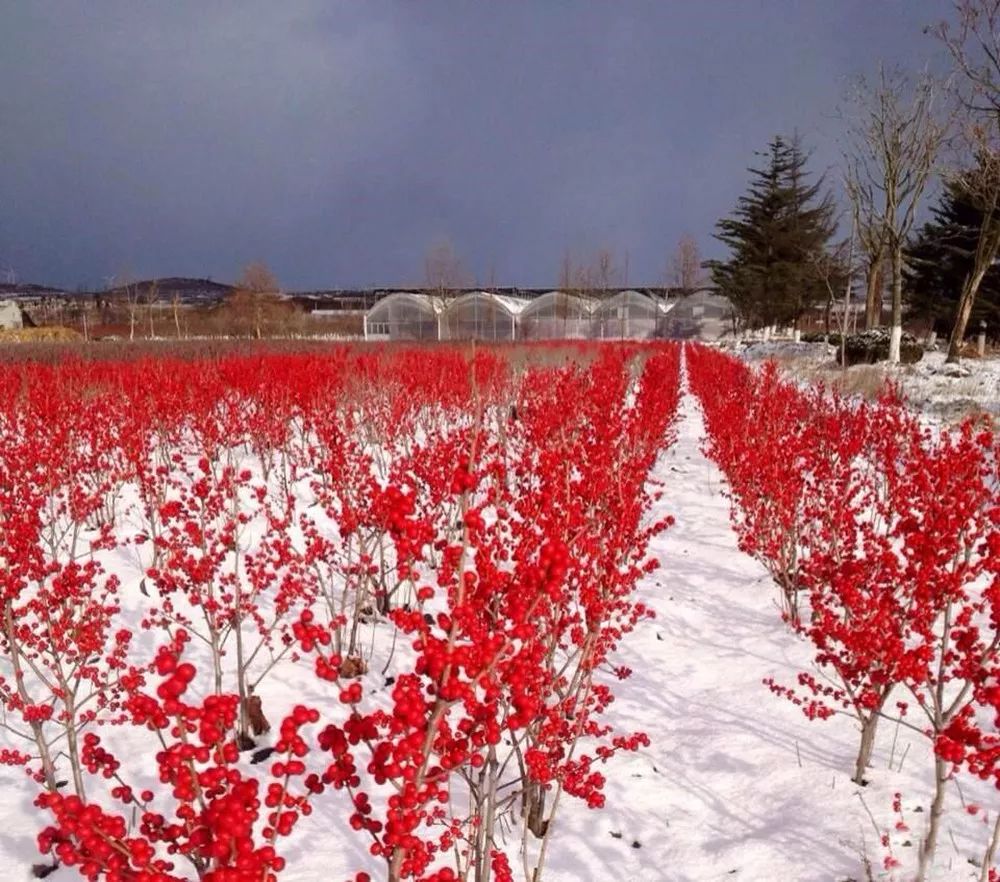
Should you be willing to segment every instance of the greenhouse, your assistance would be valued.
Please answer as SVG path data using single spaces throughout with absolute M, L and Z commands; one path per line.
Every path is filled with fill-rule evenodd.
M 365 339 L 402 340 L 439 340 L 439 320 L 442 310 L 442 302 L 437 298 L 426 295 L 407 292 L 394 292 L 379 300 L 365 315 Z
M 601 339 L 614 339 L 619 338 L 646 339 L 659 336 L 662 324 L 662 318 L 667 310 L 663 305 L 649 296 L 634 290 L 624 290 L 605 300 L 601 301 L 594 307 L 592 336 Z
M 517 317 L 525 306 L 525 302 L 514 298 L 501 296 L 482 291 L 474 291 L 460 296 L 446 304 L 441 315 L 441 339 L 454 340 L 464 340 L 507 341 L 516 339 Z
M 664 335 L 675 338 L 693 338 L 711 340 L 716 340 L 733 333 L 733 324 L 735 313 L 732 303 L 725 297 L 710 291 L 702 290 L 682 298 L 664 319 Z
M 591 313 L 588 303 L 581 298 L 558 291 L 551 291 L 536 298 L 525 305 L 519 316 L 519 338 L 526 340 L 551 339 L 582 339 L 591 336 Z
M 410 341 L 463 340 L 502 341 L 560 339 L 646 339 L 667 337 L 716 339 L 731 332 L 733 310 L 729 300 L 710 291 L 701 291 L 679 300 L 665 301 L 633 289 L 615 292 L 605 300 L 592 300 L 558 290 L 541 293 L 531 300 L 477 290 L 445 298 L 413 291 L 396 291 L 381 298 L 364 315 L 365 339 Z

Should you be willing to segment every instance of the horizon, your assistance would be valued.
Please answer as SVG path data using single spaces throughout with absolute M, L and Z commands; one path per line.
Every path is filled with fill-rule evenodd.
M 493 284 L 446 285 L 439 288 L 417 283 L 406 285 L 333 286 L 310 288 L 290 288 L 282 285 L 276 293 L 282 295 L 303 295 L 342 292 L 347 293 L 356 292 L 417 293 L 432 296 L 434 291 L 490 293 L 496 291 L 555 292 L 572 293 L 582 289 L 572 286 L 561 288 L 557 286 Z M 35 288 L 70 295 L 83 295 L 109 293 L 121 291 L 126 287 L 139 287 L 154 284 L 160 285 L 171 282 L 198 282 L 236 289 L 239 285 L 239 279 L 226 280 L 203 276 L 181 276 L 172 274 L 152 277 L 132 279 L 105 287 L 92 288 L 67 288 L 35 281 L 18 279 L 0 281 L 0 300 L 7 288 L 16 289 L 12 293 L 18 293 L 17 288 Z M 587 290 L 593 291 L 653 290 L 678 291 L 685 289 L 666 282 L 648 283 L 631 281 L 627 284 L 614 284 Z M 692 292 L 709 290 L 715 287 L 709 282 L 700 284 Z

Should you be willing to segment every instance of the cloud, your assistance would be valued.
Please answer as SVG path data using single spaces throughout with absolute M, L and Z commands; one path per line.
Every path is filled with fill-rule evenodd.
M 137 274 L 189 274 L 233 277 L 248 260 L 265 259 L 287 287 L 393 283 L 418 276 L 424 250 L 434 239 L 447 235 L 472 271 L 511 283 L 552 284 L 564 249 L 609 245 L 629 250 L 634 281 L 656 281 L 678 236 L 690 230 L 709 251 L 712 225 L 743 190 L 746 164 L 775 132 L 798 129 L 816 150 L 815 166 L 821 170 L 837 156 L 829 116 L 849 74 L 873 67 L 886 48 L 907 61 L 935 51 L 920 29 L 941 14 L 935 2 L 810 4 L 719 2 L 700 4 L 449 3 L 261 2 L 139 4 L 98 0 L 92 3 L 4 4 L 0 15 L 0 269 L 12 265 L 22 277 L 66 284 L 94 282 L 126 265 Z

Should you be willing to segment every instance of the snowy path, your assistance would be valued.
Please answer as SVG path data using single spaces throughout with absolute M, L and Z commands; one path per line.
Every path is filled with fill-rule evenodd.
M 607 714 L 620 728 L 646 731 L 653 745 L 641 754 L 616 757 L 608 771 L 607 808 L 593 813 L 565 802 L 547 878 L 561 882 L 577 879 L 663 880 L 669 882 L 796 880 L 824 882 L 860 877 L 858 853 L 864 841 L 874 862 L 880 862 L 880 849 L 848 774 L 855 737 L 849 719 L 810 723 L 797 708 L 771 694 L 761 682 L 768 675 L 790 684 L 810 654 L 780 621 L 764 567 L 738 550 L 718 470 L 701 454 L 702 417 L 692 395 L 683 396 L 677 443 L 659 462 L 656 476 L 666 487 L 660 506 L 678 521 L 653 547 L 662 567 L 644 582 L 640 595 L 656 612 L 657 620 L 643 623 L 625 641 L 619 656 L 635 673 L 615 689 L 619 697 Z M 864 796 L 882 818 L 889 812 L 882 793 L 870 786 Z

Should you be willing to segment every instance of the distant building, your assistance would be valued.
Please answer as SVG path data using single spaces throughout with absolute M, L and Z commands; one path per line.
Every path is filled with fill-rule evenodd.
M 540 295 L 529 301 L 521 311 L 518 321 L 518 339 L 529 340 L 554 339 L 586 339 L 592 335 L 592 313 L 591 304 L 581 297 L 559 291 L 550 291 Z
M 667 304 L 639 291 L 632 289 L 625 289 L 597 301 L 591 306 L 592 324 L 592 337 L 600 339 L 651 339 L 661 336 L 665 321 L 671 307 Z
M 20 306 L 15 302 L 11 300 L 0 300 L 0 329 L 6 330 L 11 329 L 18 329 L 22 328 L 24 324 Z
M 651 339 L 664 336 L 663 325 L 674 304 L 653 295 L 651 289 L 639 290 L 628 289 L 612 292 L 603 299 L 587 298 L 560 291 L 532 292 L 533 298 L 477 290 L 458 292 L 447 298 L 411 291 L 397 291 L 381 297 L 365 314 L 365 337 L 376 340 L 471 340 L 500 341 L 556 339 Z
M 527 302 L 516 298 L 483 291 L 470 291 L 446 302 L 440 315 L 439 324 L 441 339 L 454 340 L 511 341 L 516 339 L 517 319 Z
M 379 340 L 436 340 L 441 338 L 440 316 L 443 309 L 443 303 L 440 298 L 412 292 L 400 291 L 391 293 L 377 301 L 365 314 L 364 331 L 366 339 Z M 319 310 L 314 310 L 313 315 Z

